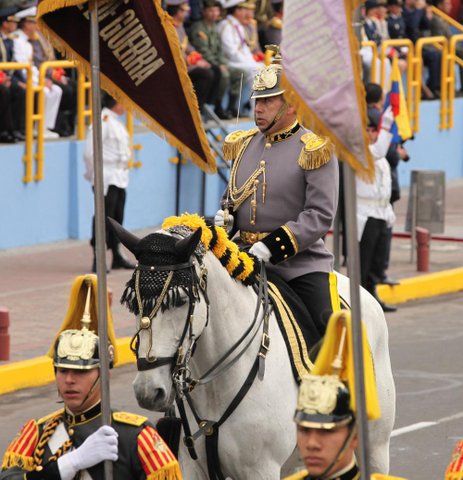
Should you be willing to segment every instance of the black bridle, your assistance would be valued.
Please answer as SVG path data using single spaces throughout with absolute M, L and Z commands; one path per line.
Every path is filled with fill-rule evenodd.
M 170 365 L 173 386 L 167 409 L 169 411 L 175 398 L 185 432 L 184 443 L 193 459 L 198 459 L 193 442 L 203 435 L 205 436 L 208 471 L 210 480 L 225 480 L 220 464 L 218 453 L 218 442 L 219 428 L 236 409 L 251 387 L 257 375 L 263 380 L 265 369 L 265 359 L 270 348 L 269 325 L 269 318 L 271 311 L 268 294 L 266 272 L 262 261 L 258 284 L 255 288 L 258 297 L 253 320 L 241 337 L 222 355 L 216 363 L 197 379 L 193 379 L 188 365 L 193 353 L 197 339 L 193 331 L 192 321 L 196 304 L 200 299 L 200 292 L 204 298 L 207 306 L 206 328 L 209 321 L 209 300 L 207 294 L 207 269 L 198 257 L 200 272 L 198 276 L 192 259 L 184 263 L 159 266 L 137 265 L 135 275 L 135 289 L 140 315 L 140 325 L 129 346 L 137 358 L 137 367 L 140 372 L 166 365 Z M 150 355 L 152 346 L 152 321 L 158 312 L 167 293 L 174 271 L 191 269 L 191 291 L 188 311 L 182 334 L 174 355 L 169 357 L 155 357 Z M 257 356 L 245 381 L 219 420 L 215 421 L 205 419 L 199 414 L 191 396 L 192 390 L 198 385 L 207 384 L 231 368 L 249 347 L 263 325 L 261 344 Z M 139 284 L 140 271 L 160 271 L 169 272 L 161 292 L 149 316 L 143 316 L 143 303 L 140 295 Z M 141 330 L 149 330 L 149 346 L 145 358 L 139 358 L 140 334 Z M 198 426 L 198 430 L 192 435 L 184 405 L 185 397 Z M 182 348 L 188 333 L 189 344 L 184 353 Z M 262 307 L 262 317 L 258 316 Z

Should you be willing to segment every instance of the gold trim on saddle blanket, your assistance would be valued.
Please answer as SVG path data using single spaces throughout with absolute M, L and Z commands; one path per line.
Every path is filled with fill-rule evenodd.
M 240 237 L 243 242 L 244 243 L 248 245 L 252 245 L 257 242 L 260 241 L 266 237 L 270 232 L 257 232 L 241 231 L 240 233 Z
M 298 374 L 298 377 L 297 381 L 304 376 L 310 373 L 314 366 L 310 358 L 305 339 L 299 326 L 291 310 L 274 283 L 268 282 L 269 293 L 274 303 L 280 314 L 284 327 L 290 348 L 289 354 Z

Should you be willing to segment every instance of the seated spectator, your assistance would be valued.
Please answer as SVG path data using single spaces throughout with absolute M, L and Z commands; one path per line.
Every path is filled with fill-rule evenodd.
M 261 48 L 259 43 L 258 36 L 257 22 L 255 19 L 255 7 L 251 8 L 244 9 L 245 14 L 243 23 L 246 35 L 246 41 L 253 55 L 255 60 L 259 62 L 264 60 L 265 56 L 263 53 L 263 49 Z
M 257 22 L 257 26 L 260 48 L 265 51 L 265 45 L 272 43 L 268 35 L 268 29 L 270 22 L 274 15 L 272 0 L 255 0 L 255 18 Z
M 405 25 L 405 34 L 413 43 L 417 42 L 419 38 L 429 35 L 431 26 L 431 21 L 432 13 L 431 9 L 424 1 L 418 0 L 404 0 L 403 13 L 402 13 Z M 423 98 L 428 99 L 439 98 L 441 85 L 441 52 L 435 47 L 431 45 L 427 45 L 423 47 L 422 59 L 424 64 L 428 69 L 428 79 L 426 85 L 423 86 Z
M 431 21 L 431 36 L 443 36 L 450 40 L 453 34 L 448 23 L 445 22 L 442 18 L 437 15 L 432 14 Z M 435 0 L 435 6 L 445 14 L 450 16 L 452 9 L 452 4 L 451 0 Z M 456 53 L 459 58 L 463 60 L 463 47 L 460 42 L 456 47 Z M 460 92 L 463 93 L 463 67 L 461 66 L 459 67 L 460 73 Z
M 221 38 L 217 28 L 217 23 L 220 17 L 221 11 L 221 5 L 219 1 L 215 0 L 206 0 L 203 11 L 203 16 L 201 20 L 192 24 L 190 33 L 191 43 L 207 62 L 211 64 L 213 69 L 220 69 L 220 77 L 216 97 L 214 104 L 215 108 L 215 114 L 221 119 L 229 119 L 237 115 L 237 103 L 240 91 L 240 80 L 243 73 L 241 69 L 230 67 L 226 58 L 223 52 Z M 228 90 L 229 96 L 228 107 L 224 110 L 222 106 L 222 99 Z
M 387 21 L 387 0 L 378 0 L 378 7 L 376 15 L 376 20 L 378 32 L 380 35 L 382 40 L 387 40 L 390 38 L 389 35 Z
M 20 19 L 19 26 L 14 39 L 14 59 L 20 63 L 32 63 L 33 81 L 34 85 L 39 85 L 39 69 L 37 65 L 34 61 L 34 48 L 33 43 L 37 37 L 37 26 L 35 17 L 36 13 L 36 7 L 32 7 L 16 13 Z M 62 91 L 56 84 L 55 86 L 50 78 L 46 78 L 44 87 L 45 95 L 45 102 L 44 121 L 45 125 L 44 138 L 58 138 L 59 134 L 53 131 L 55 126 L 62 95 Z M 23 82 L 26 81 L 25 73 L 21 72 L 23 76 Z
M 388 0 L 388 16 L 387 20 L 389 37 L 392 39 L 401 39 L 406 38 L 406 29 L 405 22 L 402 15 L 403 5 L 403 0 Z
M 184 23 L 189 14 L 190 8 L 187 0 L 166 0 L 166 9 L 171 17 L 178 36 L 182 53 L 187 66 L 188 73 L 196 93 L 199 109 L 202 114 L 204 103 L 214 103 L 217 97 L 217 92 L 220 81 L 220 67 L 215 68 L 198 52 L 194 48 L 190 43 L 184 28 Z
M 16 71 L 0 71 L 0 143 L 13 143 L 19 140 L 24 140 L 25 120 L 25 83 L 20 82 Z M 8 7 L 0 10 L 0 62 L 10 62 L 14 61 L 13 57 L 14 43 L 12 36 L 18 25 L 19 19 L 14 15 L 17 11 L 16 7 Z
M 380 3 L 376 0 L 367 0 L 364 5 L 363 18 L 363 25 L 362 40 L 368 40 L 372 41 L 377 45 L 378 49 L 381 47 L 382 38 L 379 30 L 378 17 L 380 14 Z M 371 48 L 367 47 L 363 47 L 360 51 L 364 73 L 364 82 L 365 84 L 371 81 L 378 82 L 380 81 L 381 63 L 380 57 L 376 59 L 376 78 L 371 78 L 371 65 L 374 60 Z M 387 59 L 384 64 L 385 74 L 385 84 L 389 83 L 391 67 L 389 59 Z
M 366 0 L 364 8 L 365 8 L 364 21 L 364 28 L 365 34 L 368 40 L 375 42 L 378 47 L 381 45 L 382 38 L 380 33 L 377 19 L 379 12 L 379 3 L 375 0 Z
M 252 88 L 252 83 L 254 76 L 258 69 L 262 66 L 261 62 L 256 61 L 246 39 L 245 26 L 249 13 L 245 10 L 254 9 L 254 5 L 251 1 L 235 0 L 222 0 L 222 5 L 227 11 L 227 17 L 219 23 L 219 31 L 221 35 L 224 54 L 228 61 L 229 66 L 241 69 L 244 73 L 244 87 L 250 92 Z
M 267 29 L 267 36 L 268 44 L 280 45 L 281 41 L 282 28 L 283 24 L 283 0 L 272 0 L 272 5 L 274 13 L 273 16 L 269 22 Z

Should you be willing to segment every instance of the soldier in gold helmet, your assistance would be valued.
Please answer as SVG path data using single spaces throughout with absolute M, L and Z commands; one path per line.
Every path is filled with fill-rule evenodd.
M 250 248 L 249 252 L 265 262 L 268 273 L 275 273 L 282 277 L 299 296 L 305 305 L 317 328 L 320 338 L 324 334 L 329 316 L 334 311 L 339 309 L 339 300 L 333 268 L 333 256 L 324 245 L 323 237 L 331 227 L 336 212 L 338 197 L 338 163 L 329 140 L 306 129 L 298 122 L 295 108 L 286 102 L 281 81 L 283 70 L 278 46 L 266 46 L 276 51 L 272 64 L 261 69 L 254 78 L 252 97 L 255 101 L 255 118 L 256 128 L 246 131 L 236 131 L 227 136 L 224 143 L 224 157 L 232 162 L 229 183 L 223 198 L 223 208 L 216 213 L 215 225 L 226 225 L 232 234 L 232 228 L 239 230 L 236 240 Z
M 96 304 L 94 300 L 96 288 L 96 276 L 77 277 L 73 287 L 67 316 L 50 352 L 55 370 L 57 391 L 64 404 L 63 408 L 38 420 L 29 420 L 9 445 L 3 459 L 0 479 L 19 480 L 70 480 L 75 478 L 96 480 L 104 478 L 103 461 L 113 461 L 113 476 L 114 480 L 163 479 L 178 480 L 182 478 L 177 460 L 147 418 L 139 415 L 113 410 L 111 425 L 101 426 L 101 408 L 99 339 L 93 330 L 97 325 L 95 321 Z M 114 331 L 108 314 L 109 352 L 112 365 L 116 360 Z

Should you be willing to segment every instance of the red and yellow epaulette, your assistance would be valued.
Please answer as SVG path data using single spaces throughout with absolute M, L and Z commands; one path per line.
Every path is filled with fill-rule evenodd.
M 299 157 L 298 162 L 299 166 L 305 170 L 311 170 L 316 169 L 328 163 L 332 156 L 334 149 L 332 142 L 326 137 L 319 136 L 313 132 L 308 132 L 301 136 L 301 141 L 304 145 Z
M 147 426 L 142 430 L 138 436 L 138 446 L 137 448 L 139 457 L 146 475 L 147 480 L 181 480 L 182 476 L 179 464 L 176 458 L 157 432 L 152 426 Z
M 112 417 L 114 421 L 121 423 L 128 424 L 134 426 L 140 426 L 149 419 L 147 417 L 127 412 L 122 412 L 113 412 Z
M 223 151 L 224 159 L 228 161 L 234 160 L 238 155 L 245 142 L 259 132 L 259 128 L 255 128 L 248 130 L 238 130 L 231 133 L 226 136 L 224 142 L 223 147 Z
M 32 471 L 34 468 L 33 454 L 39 437 L 39 430 L 38 423 L 34 420 L 29 420 L 9 445 L 4 456 L 2 464 L 2 469 L 8 469 L 14 467 L 18 467 L 27 471 Z
M 452 457 L 448 466 L 445 473 L 445 480 L 463 480 L 463 440 L 457 441 L 457 443 L 452 454 Z

